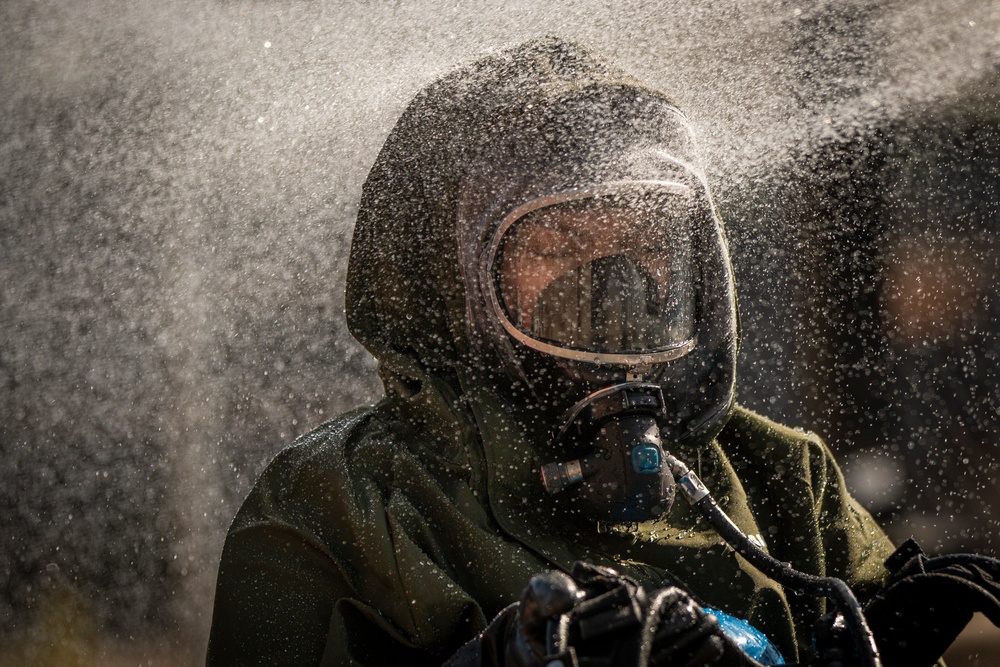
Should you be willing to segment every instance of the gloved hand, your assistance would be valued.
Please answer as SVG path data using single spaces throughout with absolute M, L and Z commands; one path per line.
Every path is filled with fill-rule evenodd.
M 573 664 L 572 654 L 559 644 L 560 633 L 565 630 L 559 625 L 565 625 L 566 615 L 579 602 L 584 598 L 585 594 L 568 575 L 558 571 L 551 571 L 536 575 L 530 580 L 528 586 L 523 590 L 516 610 L 514 627 L 506 642 L 506 664 L 512 667 L 534 667 L 538 665 L 548 665 L 559 660 L 565 665 Z
M 649 594 L 635 582 L 607 568 L 577 563 L 569 576 L 558 571 L 535 575 L 522 593 L 519 603 L 508 608 L 475 640 L 466 646 L 447 663 L 451 667 L 471 665 L 503 665 L 518 667 L 760 667 L 721 631 L 714 616 L 709 615 L 682 589 L 670 587 Z
M 1000 560 L 967 554 L 927 557 L 912 539 L 900 546 L 886 562 L 890 574 L 882 590 L 866 605 L 864 613 L 875 639 L 884 667 L 921 667 L 933 665 L 966 626 L 975 612 L 983 612 L 995 626 L 1000 627 Z M 839 614 L 819 620 L 814 639 L 822 667 L 847 666 L 858 664 L 852 640 Z

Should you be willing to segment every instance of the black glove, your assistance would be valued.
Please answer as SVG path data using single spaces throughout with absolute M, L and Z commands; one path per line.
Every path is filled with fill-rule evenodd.
M 570 576 L 557 571 L 536 575 L 522 593 L 519 603 L 504 610 L 488 628 L 447 663 L 451 667 L 471 665 L 504 665 L 515 667 L 760 667 L 721 631 L 715 618 L 707 613 L 683 590 L 671 586 L 648 595 L 636 582 L 607 569 L 577 562 Z
M 514 627 L 506 642 L 506 664 L 512 667 L 534 667 L 538 665 L 548 665 L 561 660 L 566 667 L 574 663 L 572 651 L 559 645 L 560 632 L 564 630 L 559 624 L 565 625 L 566 616 L 585 595 L 568 575 L 557 570 L 535 575 L 523 591 L 516 609 Z
M 933 665 L 966 626 L 975 612 L 983 612 L 994 625 L 1000 627 L 1000 560 L 968 554 L 927 557 L 913 540 L 907 540 L 885 561 L 890 574 L 882 590 L 866 605 L 864 613 L 875 639 L 884 667 L 920 667 Z M 823 667 L 840 664 L 846 666 L 858 664 L 852 641 L 842 618 L 835 615 L 823 618 L 816 628 L 815 641 Z
M 577 563 L 572 572 L 573 578 L 584 592 L 584 598 L 570 613 L 566 641 L 579 658 L 579 665 L 624 666 L 647 666 L 692 667 L 753 664 L 737 660 L 747 657 L 725 637 L 714 617 L 709 615 L 684 591 L 676 587 L 670 587 L 648 594 L 635 582 L 609 569 Z

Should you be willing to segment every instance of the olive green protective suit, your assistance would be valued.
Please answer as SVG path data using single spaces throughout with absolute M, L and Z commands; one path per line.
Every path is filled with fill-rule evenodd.
M 410 104 L 386 142 L 365 185 L 352 248 L 347 291 L 348 319 L 352 332 L 377 358 L 387 395 L 378 405 L 333 418 L 280 453 L 262 475 L 230 528 L 221 562 L 208 661 L 212 665 L 439 665 L 513 602 L 534 573 L 584 560 L 616 568 L 651 590 L 670 584 L 682 586 L 704 604 L 747 619 L 774 640 L 788 662 L 809 658 L 811 625 L 826 609 L 821 599 L 792 595 L 748 566 L 682 499 L 660 520 L 639 525 L 599 527 L 574 513 L 565 498 L 547 495 L 539 481 L 539 465 L 558 454 L 547 450 L 554 428 L 544 409 L 528 410 L 505 368 L 503 341 L 489 340 L 476 273 L 480 254 L 503 215 L 524 201 L 570 187 L 628 179 L 698 178 L 688 124 L 664 97 L 573 46 L 546 38 L 488 58 L 432 84 Z M 772 555 L 807 573 L 842 577 L 863 598 L 881 583 L 891 545 L 867 513 L 849 495 L 829 451 L 815 436 L 780 426 L 735 406 L 720 433 L 709 440 L 668 449 L 695 469 L 738 526 L 761 539 Z

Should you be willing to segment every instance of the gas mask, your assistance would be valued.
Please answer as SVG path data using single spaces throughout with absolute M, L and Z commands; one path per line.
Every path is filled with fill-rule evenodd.
M 568 493 L 581 513 L 604 522 L 635 522 L 658 518 L 668 511 L 674 496 L 674 481 L 664 462 L 665 449 L 681 442 L 714 436 L 731 406 L 736 334 L 731 268 L 719 225 L 705 194 L 683 182 L 632 182 L 560 193 L 535 199 L 510 212 L 496 231 L 481 267 L 481 280 L 493 316 L 510 341 L 524 380 L 538 399 L 563 414 L 552 446 L 546 449 L 553 459 L 542 466 L 542 482 L 550 493 Z

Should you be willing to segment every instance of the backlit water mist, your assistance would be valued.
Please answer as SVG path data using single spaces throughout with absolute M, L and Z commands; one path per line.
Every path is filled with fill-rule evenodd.
M 212 588 L 225 529 L 259 471 L 279 449 L 329 416 L 379 398 L 373 362 L 347 333 L 343 315 L 343 275 L 361 183 L 398 114 L 417 91 L 451 69 L 492 50 L 547 33 L 576 40 L 673 97 L 695 125 L 730 237 L 739 283 L 744 329 L 741 400 L 770 416 L 821 433 L 843 459 L 854 490 L 897 536 L 916 530 L 930 549 L 996 551 L 996 451 L 1000 436 L 997 232 L 1000 184 L 1000 6 L 990 0 L 677 2 L 493 3 L 227 0 L 132 3 L 119 0 L 7 0 L 0 11 L 0 430 L 0 639 L 10 664 L 99 663 L 141 654 L 155 664 L 185 664 L 200 659 L 210 621 Z

